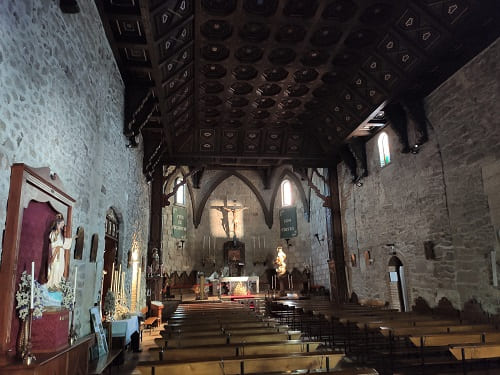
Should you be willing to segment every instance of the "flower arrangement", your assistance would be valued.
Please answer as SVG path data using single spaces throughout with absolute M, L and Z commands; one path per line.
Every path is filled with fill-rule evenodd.
M 69 310 L 73 310 L 74 308 L 74 292 L 72 284 L 69 280 L 63 278 L 62 277 L 59 285 L 63 296 L 61 306 Z
M 115 311 L 116 303 L 116 299 L 113 291 L 109 290 L 108 290 L 106 294 L 106 295 L 103 308 L 104 311 L 107 316 L 111 317 L 114 315 Z
M 17 293 L 16 291 L 17 308 L 19 315 L 20 319 L 24 321 L 27 318 L 30 306 L 31 284 L 31 275 L 24 271 L 23 270 Z M 44 310 L 43 299 L 41 288 L 41 286 L 35 279 L 34 283 L 33 300 L 33 318 L 41 318 Z
M 118 303 L 116 306 L 115 318 L 119 320 L 127 317 L 127 315 L 130 312 L 128 308 L 125 304 Z

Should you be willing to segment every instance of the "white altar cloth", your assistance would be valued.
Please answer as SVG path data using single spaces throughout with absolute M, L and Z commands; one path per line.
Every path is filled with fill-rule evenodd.
M 112 322 L 112 337 L 121 337 L 125 336 L 125 345 L 129 344 L 131 340 L 131 336 L 135 331 L 139 332 L 138 316 L 132 316 L 132 318 L 115 321 Z
M 256 289 L 256 293 L 259 293 L 259 276 L 240 276 L 238 277 L 223 277 L 219 279 L 219 289 L 220 287 L 222 282 L 228 283 L 232 283 L 243 282 L 248 284 L 249 283 L 255 283 Z

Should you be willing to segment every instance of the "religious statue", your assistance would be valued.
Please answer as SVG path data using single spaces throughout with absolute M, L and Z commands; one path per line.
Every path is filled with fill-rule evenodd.
M 282 246 L 278 246 L 277 249 L 277 256 L 275 260 L 276 270 L 278 276 L 283 276 L 286 272 L 286 265 L 285 261 L 286 259 L 286 255 L 283 250 Z
M 151 270 L 153 275 L 156 275 L 160 273 L 160 266 L 158 250 L 159 249 L 155 248 L 152 251 L 152 259 Z
M 62 214 L 57 214 L 55 219 L 51 227 L 51 231 L 49 235 L 49 246 L 50 248 L 48 264 L 47 281 L 46 285 L 49 290 L 56 290 L 60 289 L 59 285 L 62 277 L 67 278 L 69 268 L 70 250 L 73 238 L 64 238 L 64 227 L 65 223 Z

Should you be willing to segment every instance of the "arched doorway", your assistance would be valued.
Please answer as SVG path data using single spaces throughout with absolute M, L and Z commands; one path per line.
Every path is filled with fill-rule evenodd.
M 117 266 L 117 255 L 119 231 L 119 224 L 117 216 L 115 212 L 112 208 L 109 208 L 106 214 L 105 233 L 104 265 L 103 269 L 105 272 L 103 280 L 101 304 L 103 305 L 106 294 L 111 287 L 112 271 L 114 267 L 113 264 Z
M 389 277 L 389 287 L 391 302 L 391 308 L 397 309 L 401 311 L 409 311 L 404 270 L 403 264 L 399 258 L 395 256 L 392 256 L 389 261 L 388 265 Z

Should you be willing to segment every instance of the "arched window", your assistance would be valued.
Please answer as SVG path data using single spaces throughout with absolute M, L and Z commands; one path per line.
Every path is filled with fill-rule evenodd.
M 284 180 L 281 185 L 282 206 L 288 206 L 292 205 L 292 189 L 291 184 L 289 180 Z
M 391 161 L 389 146 L 389 142 L 387 133 L 383 132 L 382 132 L 378 138 L 378 144 L 379 154 L 380 166 L 383 167 L 389 164 Z
M 185 203 L 185 188 L 184 190 L 185 185 L 180 185 L 175 195 L 175 203 L 180 205 L 184 205 Z M 175 179 L 174 187 L 182 182 L 182 178 L 179 177 Z

